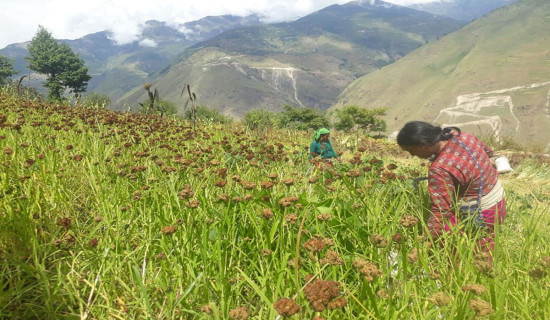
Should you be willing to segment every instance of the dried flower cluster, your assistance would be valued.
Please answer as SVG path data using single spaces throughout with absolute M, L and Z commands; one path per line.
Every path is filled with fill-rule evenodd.
M 315 279 L 313 282 L 309 283 L 305 286 L 304 290 L 306 297 L 312 308 L 316 311 L 323 311 L 328 308 L 329 309 L 336 309 L 344 307 L 347 303 L 346 299 L 339 296 L 341 295 L 340 290 L 341 285 L 338 282 L 329 280 L 325 281 L 320 279 Z
M 364 276 L 365 280 L 369 282 L 375 281 L 374 280 L 374 279 L 379 277 L 382 275 L 382 271 L 373 263 L 364 259 L 357 259 L 353 261 L 353 266 L 359 270 L 360 274 Z
M 280 298 L 280 299 L 276 301 L 274 305 L 274 309 L 282 316 L 284 317 L 288 317 L 293 315 L 299 312 L 300 308 L 293 299 L 285 298 Z
M 481 295 L 487 292 L 487 288 L 482 285 L 476 284 L 468 284 L 470 285 L 463 286 L 460 288 L 464 291 L 468 291 L 473 293 L 477 295 Z
M 490 303 L 484 300 L 480 299 L 474 299 L 469 301 L 469 308 L 476 312 L 477 317 L 478 316 L 485 316 L 494 313 L 494 311 Z
M 250 313 L 246 307 L 244 306 L 243 306 L 230 310 L 229 314 L 229 318 L 232 320 L 246 320 L 249 318 L 250 314 Z
M 417 225 L 419 221 L 419 219 L 415 217 L 410 215 L 405 215 L 407 216 L 403 216 L 400 220 L 400 224 L 405 227 L 412 227 Z
M 432 295 L 427 300 L 437 306 L 444 306 L 450 304 L 451 300 L 450 296 L 447 293 L 443 292 L 439 292 Z

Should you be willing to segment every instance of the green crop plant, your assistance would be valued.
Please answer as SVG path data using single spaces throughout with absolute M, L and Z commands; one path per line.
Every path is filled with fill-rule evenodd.
M 542 159 L 522 162 L 503 182 L 508 191 L 508 217 L 496 236 L 496 248 L 492 266 L 475 253 L 476 238 L 457 232 L 444 236 L 440 246 L 427 237 L 424 217 L 429 209 L 428 191 L 423 181 L 414 189 L 412 179 L 425 175 L 425 162 L 403 156 L 391 143 L 362 137 L 354 154 L 347 152 L 333 170 L 320 171 L 310 165 L 307 153 L 311 132 L 270 128 L 258 132 L 238 123 L 206 123 L 194 130 L 191 121 L 150 115 L 116 112 L 104 109 L 78 108 L 19 99 L 13 90 L 0 90 L 0 318 L 171 319 L 312 319 L 317 316 L 327 319 L 471 319 L 479 316 L 491 319 L 549 319 L 549 198 L 546 182 L 550 171 Z M 341 134 L 335 130 L 332 138 L 336 147 Z M 534 181 L 530 192 L 525 189 L 526 181 Z

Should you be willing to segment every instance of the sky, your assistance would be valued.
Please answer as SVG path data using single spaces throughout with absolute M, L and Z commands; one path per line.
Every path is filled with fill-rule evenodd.
M 120 44 L 128 43 L 136 40 L 140 32 L 140 27 L 146 20 L 155 20 L 167 22 L 171 25 L 175 25 L 199 19 L 208 16 L 214 16 L 228 14 L 243 16 L 253 13 L 260 13 L 266 22 L 273 22 L 290 21 L 314 12 L 330 5 L 347 3 L 352 0 L 186 0 L 85 0 L 0 0 L 0 49 L 10 44 L 30 41 L 38 30 L 39 25 L 44 27 L 57 39 L 76 39 L 88 34 L 106 30 L 114 32 L 114 40 Z M 404 5 L 415 3 L 433 2 L 438 0 L 385 0 L 389 2 Z

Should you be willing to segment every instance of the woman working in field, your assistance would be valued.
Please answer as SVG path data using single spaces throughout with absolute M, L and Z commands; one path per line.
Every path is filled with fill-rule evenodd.
M 309 159 L 316 162 L 317 167 L 321 169 L 321 163 L 326 164 L 331 167 L 333 166 L 332 161 L 338 159 L 338 155 L 333 148 L 331 143 L 329 139 L 330 137 L 330 132 L 327 128 L 322 128 L 315 132 L 312 142 L 310 146 L 310 152 Z
M 482 251 L 494 251 L 494 228 L 504 220 L 506 214 L 505 193 L 499 181 L 499 175 L 489 159 L 494 153 L 491 149 L 472 135 L 461 132 L 460 128 L 452 127 L 443 128 L 419 121 L 413 121 L 405 124 L 397 136 L 397 141 L 400 147 L 412 155 L 432 161 L 428 174 L 428 188 L 431 200 L 431 209 L 432 213 L 427 223 L 431 235 L 435 238 L 447 231 L 459 221 L 471 221 L 477 230 L 485 232 L 484 236 L 477 244 Z

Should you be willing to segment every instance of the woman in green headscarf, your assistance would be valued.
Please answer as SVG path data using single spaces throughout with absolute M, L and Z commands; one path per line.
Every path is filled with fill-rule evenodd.
M 310 146 L 310 152 L 309 159 L 317 162 L 318 168 L 320 165 L 318 160 L 320 158 L 322 162 L 329 163 L 332 167 L 332 161 L 338 159 L 338 155 L 333 148 L 329 139 L 330 137 L 330 132 L 327 128 L 322 128 L 314 133 L 313 140 Z

